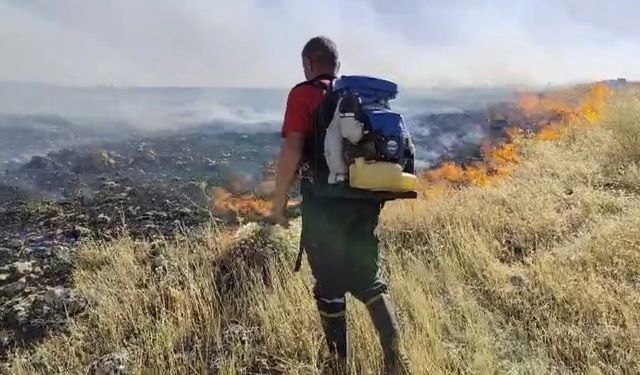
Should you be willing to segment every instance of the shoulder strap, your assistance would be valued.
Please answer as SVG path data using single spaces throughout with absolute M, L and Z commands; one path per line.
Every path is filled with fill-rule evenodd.
M 333 81 L 334 81 L 336 77 L 330 74 L 322 74 L 312 79 L 302 82 L 296 85 L 295 87 L 309 85 L 317 87 L 325 91 L 330 91 L 333 85 Z M 322 80 L 328 80 L 330 84 L 327 84 Z

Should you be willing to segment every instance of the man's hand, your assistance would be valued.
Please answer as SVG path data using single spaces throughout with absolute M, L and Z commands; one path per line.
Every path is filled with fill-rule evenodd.
M 283 226 L 284 228 L 288 228 L 289 226 L 289 219 L 286 214 L 286 211 L 282 209 L 274 209 L 270 214 L 268 218 L 271 223 L 277 225 Z
M 288 199 L 288 195 L 284 192 L 277 192 L 273 199 L 273 207 L 271 212 L 269 216 L 270 221 L 274 224 L 280 225 L 286 228 L 289 226 L 289 221 L 286 210 Z

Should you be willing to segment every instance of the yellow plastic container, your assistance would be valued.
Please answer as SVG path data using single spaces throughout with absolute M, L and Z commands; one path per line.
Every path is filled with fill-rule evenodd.
M 351 187 L 375 191 L 405 192 L 416 191 L 417 187 L 417 176 L 408 173 L 404 173 L 400 165 L 388 162 L 376 162 L 368 163 L 362 158 L 357 158 L 354 163 L 349 166 L 349 182 Z

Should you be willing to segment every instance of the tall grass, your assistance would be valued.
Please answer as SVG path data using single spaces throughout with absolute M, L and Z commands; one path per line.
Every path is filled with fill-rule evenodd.
M 385 257 L 385 268 L 403 331 L 403 340 L 415 374 L 571 374 L 640 374 L 640 101 L 636 92 L 626 92 L 618 96 L 598 126 L 575 129 L 554 142 L 523 141 L 523 160 L 511 177 L 491 187 L 463 189 L 439 198 L 394 203 L 385 208 L 380 230 Z M 108 353 L 125 351 L 135 374 L 235 373 L 320 374 L 323 343 L 311 293 L 311 277 L 307 266 L 300 274 L 291 271 L 299 227 L 286 230 L 249 225 L 236 234 L 212 227 L 158 246 L 124 239 L 114 244 L 89 244 L 79 253 L 73 283 L 93 304 L 86 314 L 70 320 L 69 332 L 50 338 L 31 351 L 15 353 L 6 369 L 11 373 L 85 373 L 92 362 Z M 358 373 L 376 373 L 380 356 L 376 336 L 362 306 L 351 299 L 348 306 L 352 352 L 351 367 Z

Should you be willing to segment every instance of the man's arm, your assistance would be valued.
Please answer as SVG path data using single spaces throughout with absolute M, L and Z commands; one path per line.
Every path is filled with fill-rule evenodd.
M 283 140 L 276 168 L 276 184 L 273 205 L 272 219 L 278 224 L 287 225 L 286 209 L 288 198 L 288 189 L 294 180 L 302 158 L 304 138 L 302 133 L 291 132 L 286 135 Z
M 312 112 L 309 108 L 308 98 L 309 94 L 313 93 L 311 86 L 295 86 L 288 95 L 282 130 L 282 134 L 283 140 L 276 168 L 276 182 L 272 213 L 270 215 L 273 222 L 285 226 L 289 223 L 286 216 L 286 212 L 288 197 L 288 190 L 295 177 L 303 155 L 304 138 L 312 131 Z

